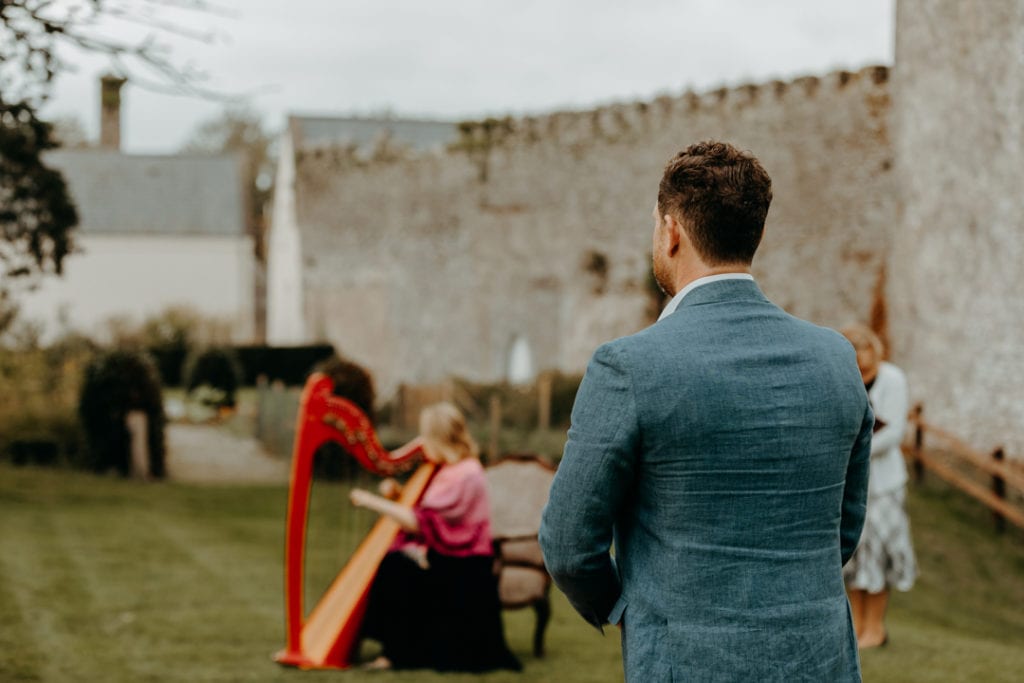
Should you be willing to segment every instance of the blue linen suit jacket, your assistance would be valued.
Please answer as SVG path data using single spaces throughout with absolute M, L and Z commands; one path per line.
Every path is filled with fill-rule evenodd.
M 725 280 L 702 285 L 685 296 L 674 313 L 638 334 L 605 344 L 594 353 L 576 398 L 567 444 L 543 516 L 540 538 L 548 570 L 577 610 L 594 626 L 620 622 L 626 680 L 641 683 L 668 681 L 860 681 L 857 645 L 840 570 L 857 546 L 864 521 L 873 419 L 852 346 L 838 333 L 792 317 L 767 300 L 752 280 Z

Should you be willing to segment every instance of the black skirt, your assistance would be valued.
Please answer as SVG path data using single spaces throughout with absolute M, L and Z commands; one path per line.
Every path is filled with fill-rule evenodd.
M 493 573 L 493 559 L 489 557 L 450 557 L 430 551 L 428 555 L 429 569 L 422 569 L 402 552 L 390 552 L 382 563 L 371 587 L 366 615 L 362 625 L 361 636 L 379 641 L 383 648 L 383 653 L 396 669 L 427 668 L 443 671 L 461 671 L 478 672 L 500 669 L 521 670 L 521 664 L 508 648 L 504 636 L 497 580 Z

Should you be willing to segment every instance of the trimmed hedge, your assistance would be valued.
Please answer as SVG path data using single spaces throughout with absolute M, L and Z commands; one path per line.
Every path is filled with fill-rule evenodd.
M 302 386 L 315 366 L 336 353 L 332 344 L 317 344 L 304 346 L 276 347 L 262 345 L 240 346 L 233 347 L 243 371 L 243 385 L 248 386 L 256 385 L 258 376 L 264 375 L 271 381 L 279 380 L 288 386 Z
M 334 354 L 334 347 L 328 343 L 301 346 L 277 347 L 262 345 L 244 345 L 227 347 L 234 353 L 241 368 L 243 386 L 254 386 L 259 375 L 264 375 L 271 381 L 279 380 L 289 386 L 302 386 L 311 369 Z M 187 349 L 174 347 L 159 347 L 147 349 L 155 363 L 165 387 L 183 387 L 186 382 L 184 367 L 189 354 Z

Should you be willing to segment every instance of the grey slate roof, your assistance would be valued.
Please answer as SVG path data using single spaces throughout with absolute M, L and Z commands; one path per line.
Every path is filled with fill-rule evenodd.
M 362 150 L 371 147 L 382 133 L 388 133 L 394 141 L 405 144 L 422 151 L 443 147 L 457 139 L 457 128 L 455 122 L 390 118 L 324 117 L 294 115 L 289 117 L 289 125 L 296 150 L 323 146 L 353 144 Z
M 79 212 L 81 234 L 224 235 L 245 235 L 245 211 L 240 159 L 232 155 L 185 155 L 163 156 L 129 155 L 110 150 L 68 150 L 48 153 L 46 162 L 61 171 Z

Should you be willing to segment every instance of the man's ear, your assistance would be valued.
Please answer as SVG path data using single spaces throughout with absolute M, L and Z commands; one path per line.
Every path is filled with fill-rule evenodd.
M 669 256 L 674 257 L 677 255 L 681 246 L 683 237 L 681 225 L 672 214 L 665 214 L 663 218 L 665 224 L 668 252 Z

